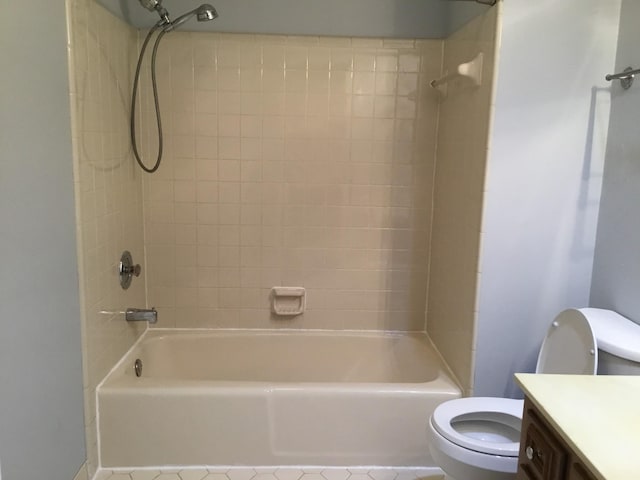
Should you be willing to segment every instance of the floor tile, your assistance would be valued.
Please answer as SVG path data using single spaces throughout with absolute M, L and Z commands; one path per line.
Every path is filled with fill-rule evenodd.
M 373 469 L 368 472 L 368 475 L 374 480 L 395 480 L 398 474 L 395 470 L 391 469 Z
M 230 480 L 249 480 L 255 476 L 256 474 L 255 470 L 251 468 L 231 468 L 226 474 Z
M 181 480 L 203 480 L 207 476 L 209 472 L 205 469 L 199 469 L 195 470 L 184 470 L 179 473 Z
M 302 469 L 292 467 L 290 468 L 284 467 L 282 468 L 278 468 L 274 473 L 278 480 L 299 480 L 304 473 Z
M 135 471 L 131 473 L 132 480 L 155 480 L 162 473 L 158 470 L 138 470 L 140 471 Z
M 210 473 L 203 479 L 206 480 L 229 480 L 229 477 L 224 473 Z M 211 470 L 208 471 L 211 472 Z
M 383 468 L 361 467 L 284 467 L 207 467 L 179 468 L 132 470 L 119 469 L 113 470 L 99 470 L 92 480 L 443 480 L 443 476 L 437 473 L 439 469 L 429 468 Z
M 346 480 L 350 476 L 350 472 L 346 469 L 342 468 L 330 468 L 322 470 L 322 476 L 328 480 Z

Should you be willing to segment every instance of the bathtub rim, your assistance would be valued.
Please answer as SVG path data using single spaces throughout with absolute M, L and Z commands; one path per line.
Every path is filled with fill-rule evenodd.
M 148 326 L 145 330 L 97 385 L 94 393 L 96 405 L 98 405 L 98 392 L 104 389 L 106 384 L 115 377 L 119 369 L 126 369 L 125 365 L 133 351 L 147 339 L 161 339 L 164 334 L 170 336 L 177 333 L 259 333 L 272 335 L 282 333 L 291 333 L 307 335 L 323 334 L 357 336 L 364 335 L 388 337 L 400 337 L 413 336 L 420 337 L 426 341 L 439 361 L 441 369 L 437 378 L 429 382 L 420 382 L 392 383 L 388 385 L 407 386 L 416 386 L 437 383 L 441 383 L 443 372 L 448 380 L 460 391 L 461 396 L 465 396 L 465 391 L 462 385 L 429 335 L 426 331 L 376 330 L 367 330 L 347 329 L 343 330 L 325 329 L 273 328 L 269 329 L 243 328 L 157 328 Z M 216 384 L 232 383 L 236 386 L 240 383 L 257 385 L 302 385 L 309 387 L 320 384 L 324 387 L 336 384 L 332 382 L 219 382 Z M 355 382 L 350 385 L 366 385 L 370 388 L 375 385 L 385 385 L 385 383 L 361 382 Z M 144 378 L 145 384 L 152 383 L 150 378 Z M 198 381 L 187 381 L 187 386 L 192 385 Z M 183 383 L 176 379 L 174 383 Z

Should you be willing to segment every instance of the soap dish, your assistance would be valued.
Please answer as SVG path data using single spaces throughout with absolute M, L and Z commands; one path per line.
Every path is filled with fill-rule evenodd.
M 305 309 L 305 303 L 306 293 L 304 287 L 273 287 L 271 291 L 271 301 L 272 311 L 275 315 L 282 316 L 294 316 L 302 314 Z

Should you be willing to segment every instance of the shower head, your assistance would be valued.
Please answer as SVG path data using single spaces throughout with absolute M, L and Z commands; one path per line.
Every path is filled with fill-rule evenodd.
M 160 15 L 161 19 L 157 26 L 162 26 L 163 32 L 169 32 L 183 24 L 195 15 L 199 22 L 209 21 L 218 17 L 218 13 L 212 5 L 208 4 L 203 4 L 196 8 L 180 16 L 173 21 L 170 20 L 168 11 L 162 6 L 162 0 L 139 0 L 140 4 L 149 11 L 155 11 Z
M 203 4 L 199 6 L 199 7 L 180 16 L 170 23 L 163 29 L 166 33 L 178 27 L 190 19 L 195 15 L 199 22 L 209 21 L 214 19 L 218 17 L 218 13 L 212 5 L 208 4 Z
M 157 0 L 139 0 L 142 6 L 150 11 L 155 11 L 155 10 L 161 3 L 161 1 Z
M 216 9 L 212 5 L 208 4 L 202 4 L 197 10 L 196 15 L 197 13 L 197 20 L 200 22 L 208 21 L 216 19 L 218 16 Z
M 163 0 L 139 0 L 140 4 L 145 8 L 150 11 L 156 11 L 159 15 L 161 19 L 160 24 L 166 24 L 170 23 L 169 15 L 167 10 L 162 6 L 161 1 Z

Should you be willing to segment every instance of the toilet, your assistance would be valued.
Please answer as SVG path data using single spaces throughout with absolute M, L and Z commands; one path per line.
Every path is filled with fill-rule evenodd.
M 444 402 L 435 409 L 428 423 L 429 448 L 436 464 L 444 471 L 446 480 L 512 480 L 516 478 L 520 434 L 524 400 L 519 400 L 491 397 L 469 397 Z M 640 325 L 610 310 L 590 308 L 564 310 L 556 317 L 550 326 L 539 352 L 536 373 L 559 374 L 595 374 L 640 375 Z

